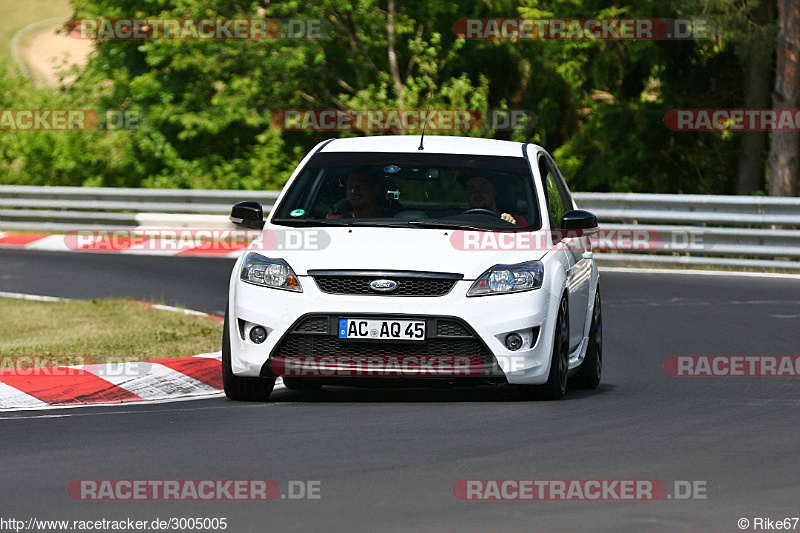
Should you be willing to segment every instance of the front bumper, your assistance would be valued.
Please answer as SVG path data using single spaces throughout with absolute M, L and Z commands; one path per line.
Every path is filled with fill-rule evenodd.
M 434 297 L 375 296 L 329 294 L 320 291 L 312 277 L 300 276 L 303 293 L 264 288 L 232 279 L 229 306 L 232 371 L 239 376 L 258 376 L 281 375 L 287 364 L 286 356 L 336 357 L 334 364 L 340 371 L 349 365 L 350 375 L 339 371 L 335 375 L 359 376 L 363 365 L 360 356 L 410 357 L 429 356 L 462 356 L 470 358 L 470 372 L 453 374 L 476 377 L 475 370 L 479 356 L 485 373 L 513 384 L 540 384 L 546 381 L 549 371 L 554 321 L 548 318 L 550 308 L 559 302 L 544 288 L 521 293 L 466 298 L 466 293 L 473 281 L 459 280 L 447 295 Z M 426 343 L 375 341 L 358 348 L 359 341 L 339 341 L 335 328 L 322 331 L 320 325 L 327 319 L 331 325 L 339 318 L 373 317 L 426 320 Z M 245 333 L 246 323 L 262 325 L 269 332 L 267 339 L 262 345 L 251 342 Z M 310 317 L 320 317 L 310 334 L 315 336 L 313 342 L 305 342 L 297 330 Z M 512 332 L 519 332 L 525 340 L 522 349 L 511 351 L 505 347 L 505 337 Z M 469 331 L 469 338 L 447 336 L 453 329 L 446 322 L 461 324 Z M 450 360 L 457 368 L 465 360 Z

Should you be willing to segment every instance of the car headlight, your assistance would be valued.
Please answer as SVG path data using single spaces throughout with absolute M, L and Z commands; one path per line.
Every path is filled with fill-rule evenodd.
M 537 289 L 542 286 L 544 271 L 543 264 L 538 260 L 512 265 L 496 265 L 485 272 L 473 283 L 466 296 L 478 296 L 494 294 L 502 294 L 527 291 Z
M 273 259 L 265 257 L 255 252 L 251 252 L 246 256 L 242 266 L 240 277 L 241 280 L 253 284 L 272 288 L 302 292 L 302 288 L 298 279 L 291 267 L 283 259 Z

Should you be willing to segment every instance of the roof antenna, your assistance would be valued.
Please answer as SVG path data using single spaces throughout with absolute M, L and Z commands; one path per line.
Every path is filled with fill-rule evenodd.
M 432 87 L 429 92 L 429 98 L 426 111 L 425 119 L 424 119 L 420 143 L 418 150 L 424 150 L 423 144 L 425 131 L 425 126 L 426 128 L 429 113 L 430 105 L 432 94 Z

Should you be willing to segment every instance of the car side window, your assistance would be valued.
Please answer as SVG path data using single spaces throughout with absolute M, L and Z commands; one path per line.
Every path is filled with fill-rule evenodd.
M 539 168 L 547 198 L 548 212 L 550 219 L 551 229 L 559 229 L 561 226 L 561 221 L 565 212 L 564 204 L 558 184 L 558 178 L 543 155 L 539 160 Z
M 553 169 L 556 176 L 556 181 L 563 203 L 565 207 L 565 211 L 573 210 L 574 202 L 566 182 L 557 166 L 551 159 L 548 159 L 548 165 Z

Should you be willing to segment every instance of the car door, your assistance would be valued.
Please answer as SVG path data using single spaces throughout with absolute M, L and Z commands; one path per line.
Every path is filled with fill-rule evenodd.
M 559 244 L 559 250 L 567 257 L 567 285 L 569 314 L 570 350 L 575 350 L 583 339 L 589 292 L 589 283 L 591 276 L 591 264 L 584 247 L 584 239 L 573 237 L 564 237 Z M 570 196 L 555 165 L 550 158 L 543 154 L 539 158 L 539 168 L 546 196 L 551 227 L 554 231 L 561 229 L 561 221 L 565 212 L 573 209 L 574 205 Z

